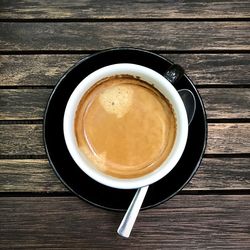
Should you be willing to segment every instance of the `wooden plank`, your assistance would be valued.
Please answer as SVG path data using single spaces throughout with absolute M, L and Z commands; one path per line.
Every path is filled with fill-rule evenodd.
M 28 86 L 54 86 L 61 76 L 72 66 L 78 61 L 82 58 L 88 56 L 85 54 L 81 55 L 0 55 L 1 77 L 0 86 L 12 86 L 10 85 L 21 86 L 23 85 Z
M 0 120 L 13 120 L 42 119 L 43 117 L 45 108 L 49 97 L 52 91 L 51 89 L 2 89 L 0 93 Z M 250 118 L 250 89 L 236 88 L 238 89 L 232 88 L 233 89 L 227 88 L 225 92 L 224 88 L 218 88 L 214 89 L 198 89 L 203 99 L 206 109 L 207 115 L 209 119 L 213 119 L 220 118 L 218 119 L 228 118 L 232 119 L 243 118 Z
M 204 102 L 206 110 L 208 119 L 225 118 L 232 118 L 230 119 L 239 118 L 250 118 L 250 89 L 245 89 L 241 88 L 237 89 L 231 89 L 218 88 L 214 89 L 200 89 L 198 90 Z
M 241 154 L 242 153 L 250 153 L 250 142 L 249 138 L 250 134 L 249 135 L 250 127 L 250 123 L 242 124 L 233 123 L 223 124 L 219 124 L 213 123 L 215 124 L 209 124 L 208 129 L 208 137 L 206 153 L 222 153 L 226 154 L 237 153 Z
M 169 0 L 161 1 L 156 0 L 150 1 L 135 1 L 129 0 L 125 1 L 119 0 L 114 0 L 104 1 L 98 0 L 93 2 L 85 0 L 84 1 L 78 0 L 71 2 L 64 0 L 51 1 L 27 0 L 23 1 L 13 0 L 11 1 L 2 1 L 1 6 L 0 18 L 13 19 L 26 18 L 24 19 L 43 18 L 57 18 L 62 19 L 73 18 L 105 19 L 114 18 L 145 18 L 149 19 L 154 18 L 188 18 L 192 19 L 197 18 L 237 18 L 250 17 L 250 8 L 249 1 L 230 1 L 230 2 L 221 0 L 219 1 L 213 0 L 208 3 L 204 1 L 173 1 Z
M 0 160 L 0 192 L 59 192 L 63 192 L 68 190 L 61 183 L 54 173 L 51 166 L 49 165 L 48 160 L 42 159 L 23 159 L 19 160 Z
M 55 22 L 40 22 L 36 23 L 18 22 L 0 22 L 0 28 L 1 32 L 0 47 L 1 51 L 13 51 L 29 50 L 33 51 L 68 50 L 97 50 L 119 46 L 130 46 L 153 50 L 174 50 L 179 51 L 206 50 L 250 50 L 250 32 L 246 32 L 250 29 L 250 23 L 246 21 L 239 22 L 124 22 L 81 22 L 77 23 Z
M 0 93 L 0 120 L 19 119 L 23 120 L 28 119 L 42 119 L 44 114 L 45 107 L 49 97 L 52 91 L 51 89 L 11 89 L 5 90 L 7 89 L 2 89 Z
M 0 124 L 0 136 L 1 140 L 0 147 L 0 155 L 43 155 L 45 154 L 45 150 L 43 144 L 43 140 L 42 133 L 43 129 L 42 125 L 38 124 L 19 124 L 21 125 L 15 124 Z
M 185 189 L 186 190 L 231 190 L 250 189 L 250 158 L 204 158 L 199 169 Z
M 250 219 L 250 195 L 179 195 L 155 208 L 140 212 L 130 238 L 126 240 L 120 237 L 116 233 L 117 228 L 123 216 L 123 213 L 110 212 L 93 207 L 75 197 L 1 197 L 0 202 L 0 240 L 1 248 L 12 249 L 18 248 L 25 249 L 95 249 L 140 249 L 142 245 L 144 249 L 245 249 L 249 249 L 250 239 L 249 223 Z
M 41 155 L 45 155 L 45 152 L 43 144 L 42 133 L 43 128 L 41 124 L 0 124 L 0 136 L 1 140 L 0 149 L 0 156 L 11 156 L 30 155 L 34 156 Z M 244 154 L 250 153 L 250 142 L 249 137 L 250 123 L 211 123 L 208 127 L 208 143 L 206 151 L 207 154 Z
M 182 65 L 188 75 L 193 81 L 197 86 L 204 85 L 221 85 L 219 84 L 228 85 L 246 85 L 250 84 L 250 54 L 171 54 L 163 55 L 176 63 Z
M 197 85 L 239 85 L 250 85 L 250 55 L 248 54 L 187 54 L 160 54 L 163 56 L 183 66 L 189 76 L 194 82 Z M 1 79 L 0 86 L 54 86 L 58 80 L 66 70 L 82 58 L 86 57 L 87 53 L 81 55 L 0 55 Z
M 68 192 L 67 188 L 65 188 L 57 178 L 47 160 L 45 159 L 22 159 L 20 160 L 0 160 L 0 192 Z M 195 190 L 250 190 L 250 171 L 249 167 L 250 163 L 250 158 L 204 158 L 199 169 L 189 184 L 183 189 L 187 191 Z

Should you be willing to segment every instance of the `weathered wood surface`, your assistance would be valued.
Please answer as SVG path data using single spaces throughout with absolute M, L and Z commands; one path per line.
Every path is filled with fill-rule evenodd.
M 21 159 L 19 160 L 0 160 L 0 192 L 66 192 L 70 192 L 61 183 L 54 173 L 51 167 L 46 159 Z M 202 190 L 250 190 L 250 158 L 204 158 L 199 169 L 189 184 L 184 189 L 185 191 Z
M 250 1 L 234 1 L 213 0 L 208 2 L 195 0 L 189 1 L 156 0 L 146 1 L 118 0 L 100 1 L 77 0 L 73 1 L 3 0 L 0 5 L 0 162 L 0 249 L 98 249 L 209 249 L 249 249 L 250 243 L 250 157 L 249 123 L 250 91 Z M 209 120 L 208 131 L 208 143 L 205 156 L 199 169 L 190 182 L 180 194 L 160 206 L 140 213 L 131 237 L 127 240 L 118 237 L 115 231 L 124 215 L 95 208 L 73 196 L 58 180 L 46 158 L 42 136 L 43 131 L 42 122 L 44 109 L 49 96 L 57 81 L 68 68 L 85 56 L 99 50 L 119 46 L 129 46 L 142 48 L 154 51 L 183 66 L 187 73 L 197 86 L 205 104 Z
M 43 128 L 41 124 L 0 124 L 0 136 L 1 140 L 0 149 L 0 157 L 9 156 L 22 156 L 29 155 L 36 156 L 45 155 L 44 145 L 42 136 L 42 132 Z M 249 139 L 250 123 L 210 123 L 208 127 L 208 142 L 206 152 L 208 154 L 229 154 L 227 155 L 236 154 L 246 154 L 250 153 L 250 141 Z
M 183 66 L 189 76 L 197 86 L 204 85 L 246 85 L 250 86 L 250 53 L 242 54 L 183 54 L 163 54 L 161 55 Z M 0 86 L 54 86 L 64 72 L 82 58 L 86 57 L 88 54 L 72 55 L 58 55 L 0 55 L 0 67 L 1 77 Z
M 187 186 L 185 190 L 233 190 L 250 189 L 250 158 L 204 158 L 199 169 L 190 182 Z
M 124 22 L 104 22 L 100 24 L 99 22 L 80 22 L 76 23 L 58 22 L 40 22 L 36 23 L 18 22 L 0 22 L 0 28 L 1 32 L 0 47 L 0 51 L 14 51 L 29 50 L 33 51 L 68 50 L 98 50 L 118 46 L 131 46 L 154 50 L 173 50 L 177 51 L 210 50 L 250 50 L 250 22 L 244 21 L 237 22 L 223 21 L 221 22 Z
M 8 120 L 17 119 L 21 120 L 34 119 L 42 119 L 43 117 L 45 108 L 47 104 L 48 99 L 52 91 L 51 89 L 2 89 L 0 93 L 0 120 Z M 218 118 L 220 119 L 227 118 L 234 119 L 238 118 L 242 119 L 246 118 L 250 118 L 250 89 L 237 88 L 237 89 L 231 88 L 233 89 L 227 88 L 228 89 L 221 88 L 211 89 L 198 89 L 204 102 L 208 119 L 214 119 Z
M 44 114 L 45 108 L 49 97 L 52 91 L 51 89 L 11 89 L 5 90 L 7 89 L 2 89 L 0 93 L 0 120 L 17 119 L 23 120 L 28 119 L 42 119 Z
M 38 124 L 23 124 L 19 125 L 13 124 L 0 124 L 0 136 L 1 140 L 0 147 L 0 155 L 44 155 L 45 153 L 44 144 L 43 146 L 42 129 L 43 131 L 42 125 Z
M 6 0 L 1 2 L 0 8 L 1 6 L 0 18 L 8 18 L 6 19 L 21 18 L 31 19 L 38 18 L 46 18 L 73 19 L 77 18 L 90 19 L 104 19 L 106 20 L 110 18 L 145 18 L 149 19 L 156 18 L 188 18 L 192 19 L 197 18 L 239 18 L 250 17 L 250 6 L 249 1 L 230 1 L 230 2 L 221 0 L 219 1 L 213 0 L 208 2 L 196 0 L 194 1 L 175 1 L 169 0 L 161 1 L 157 0 L 149 1 L 116 0 L 102 1 L 101 0 L 95 1 L 80 0 L 72 1 L 63 0 L 51 1 L 28 0 L 22 1 L 15 0 L 9 1 Z
M 1 249 L 11 249 L 15 248 L 26 249 L 55 249 L 135 249 L 180 249 L 249 249 L 250 239 L 249 223 L 250 219 L 250 195 L 178 195 L 158 207 L 141 212 L 135 224 L 131 237 L 127 240 L 118 236 L 116 230 L 124 214 L 101 210 L 81 201 L 75 197 L 2 197 L 0 209 L 0 243 Z
M 47 159 L 22 159 L 20 160 L 0 160 L 0 192 L 58 192 L 63 192 L 68 191 L 59 180 L 56 176 L 49 164 Z
M 250 123 L 241 124 L 237 123 L 219 124 L 214 123 L 208 125 L 208 137 L 206 153 L 210 153 L 215 154 L 219 153 L 230 154 L 228 155 L 235 153 L 250 153 L 250 144 L 249 135 L 250 127 Z
M 250 118 L 250 89 L 233 89 L 217 88 L 215 89 L 200 89 L 198 90 L 204 102 L 208 119 L 212 119 L 217 118 L 221 119 L 224 118 L 241 118 L 239 119 L 246 118 Z

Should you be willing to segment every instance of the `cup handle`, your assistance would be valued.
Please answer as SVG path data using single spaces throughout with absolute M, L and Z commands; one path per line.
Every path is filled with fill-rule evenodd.
M 168 69 L 163 75 L 170 83 L 174 85 L 174 84 L 178 82 L 184 74 L 184 70 L 181 66 L 177 64 L 172 64 L 174 65 L 171 65 Z

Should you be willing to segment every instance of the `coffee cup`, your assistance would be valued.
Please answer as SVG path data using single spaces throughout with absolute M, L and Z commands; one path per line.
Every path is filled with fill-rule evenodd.
M 173 169 L 179 160 L 185 148 L 188 134 L 188 120 L 184 103 L 171 82 L 175 81 L 176 74 L 175 69 L 168 71 L 167 78 L 152 69 L 139 65 L 128 63 L 120 63 L 107 66 L 99 69 L 90 74 L 80 82 L 71 95 L 66 106 L 63 122 L 64 137 L 69 153 L 81 170 L 96 181 L 107 186 L 120 189 L 134 189 L 149 185 L 161 179 Z

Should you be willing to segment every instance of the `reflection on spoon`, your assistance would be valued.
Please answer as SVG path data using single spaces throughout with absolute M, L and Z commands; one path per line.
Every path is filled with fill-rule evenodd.
M 142 204 L 146 194 L 149 186 L 144 186 L 146 187 L 139 188 L 136 193 L 120 225 L 117 231 L 118 234 L 124 237 L 128 238 L 131 232 L 136 219 Z
M 193 94 L 190 90 L 186 89 L 182 89 L 178 91 L 178 92 L 184 104 L 187 113 L 188 121 L 189 126 L 190 124 L 193 119 L 196 109 L 196 102 L 195 98 Z
M 127 238 L 129 237 L 139 212 L 144 199 L 148 190 L 149 186 L 145 186 L 138 189 L 126 213 L 124 216 L 122 221 L 117 231 L 118 234 L 123 237 Z M 196 110 L 196 102 L 195 98 L 193 94 L 190 90 L 186 89 L 182 89 L 178 91 L 178 92 L 181 97 L 187 112 L 188 122 L 189 126 L 192 121 Z

